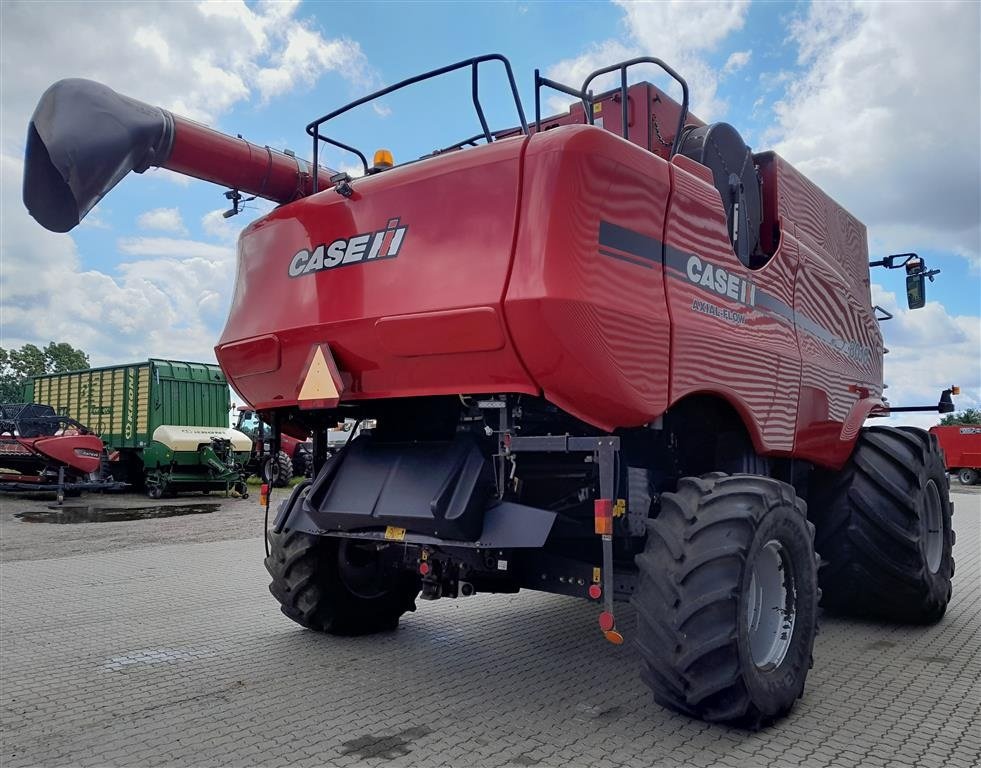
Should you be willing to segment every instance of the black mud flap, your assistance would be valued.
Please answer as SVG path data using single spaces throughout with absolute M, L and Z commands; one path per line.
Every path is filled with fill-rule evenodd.
M 322 535 L 334 533 L 380 537 L 388 526 L 405 529 L 405 541 L 493 547 L 539 547 L 544 544 L 556 516 L 553 512 L 511 503 L 499 503 L 494 497 L 493 467 L 472 437 L 462 435 L 449 442 L 380 443 L 367 436 L 359 437 L 326 465 L 304 494 L 294 493 L 278 514 L 276 526 L 284 525 L 288 516 L 290 527 Z

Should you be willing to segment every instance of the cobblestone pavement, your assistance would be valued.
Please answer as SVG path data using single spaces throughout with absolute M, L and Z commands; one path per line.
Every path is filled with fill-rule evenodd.
M 657 707 L 637 676 L 638 661 L 630 646 L 610 647 L 595 629 L 595 609 L 580 601 L 533 593 L 421 604 L 396 633 L 361 639 L 331 638 L 302 630 L 280 615 L 268 593 L 259 538 L 144 546 L 94 554 L 5 562 L 0 568 L 1 765 L 102 765 L 517 766 L 977 766 L 981 760 L 981 494 L 956 494 L 957 566 L 953 601 L 945 619 L 934 627 L 914 628 L 824 618 L 805 695 L 788 719 L 762 733 L 750 734 L 690 720 Z
M 156 501 L 137 493 L 85 494 L 81 497 L 65 499 L 64 508 L 92 508 L 96 510 L 127 508 L 151 509 L 190 505 L 218 505 L 214 512 L 141 521 L 112 522 L 78 525 L 26 524 L 15 516 L 25 512 L 48 512 L 54 504 L 53 494 L 38 495 L 34 498 L 7 494 L 0 495 L 0 561 L 7 563 L 14 561 L 65 557 L 73 555 L 116 551 L 137 546 L 183 542 L 203 542 L 242 538 L 261 538 L 262 518 L 256 497 L 259 489 L 251 487 L 252 495 L 247 499 L 227 498 L 222 494 L 188 494 Z M 275 498 L 282 498 L 286 491 L 277 489 Z

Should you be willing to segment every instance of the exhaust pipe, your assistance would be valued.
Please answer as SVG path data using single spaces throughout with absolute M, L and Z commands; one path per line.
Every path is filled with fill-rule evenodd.
M 130 171 L 141 173 L 151 166 L 160 167 L 282 204 L 313 193 L 310 164 L 288 154 L 235 138 L 159 108 L 122 95 L 97 82 L 83 79 L 67 79 L 56 82 L 42 96 L 29 125 L 25 158 L 23 200 L 31 215 L 47 230 L 68 233 Z M 334 174 L 326 168 L 323 177 Z

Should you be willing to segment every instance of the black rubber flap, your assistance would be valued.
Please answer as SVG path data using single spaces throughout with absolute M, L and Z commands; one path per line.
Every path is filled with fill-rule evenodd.
M 482 531 L 484 511 L 492 491 L 493 475 L 491 465 L 470 436 L 459 436 L 450 442 L 400 443 L 377 443 L 368 437 L 360 438 L 350 445 L 339 462 L 327 465 L 304 501 L 304 512 L 323 530 L 347 531 L 392 526 L 444 539 L 475 541 Z
M 126 97 L 99 83 L 82 79 L 67 79 L 56 82 L 42 95 L 28 128 L 25 158 L 23 200 L 31 215 L 43 226 L 51 231 L 67 232 L 80 222 L 96 203 L 130 171 L 143 172 L 147 167 L 165 162 L 171 152 L 173 137 L 173 119 L 166 111 Z

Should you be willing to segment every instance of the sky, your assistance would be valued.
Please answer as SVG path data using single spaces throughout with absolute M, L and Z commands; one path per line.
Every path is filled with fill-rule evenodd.
M 915 250 L 942 273 L 929 286 L 925 309 L 906 311 L 902 271 L 873 270 L 873 300 L 895 316 L 881 325 L 886 342 L 885 377 L 893 405 L 935 403 L 943 387 L 960 384 L 959 408 L 981 407 L 981 25 L 978 2 L 869 3 L 795 2 L 652 3 L 604 2 L 531 3 L 265 2 L 18 3 L 6 0 L 0 12 L 0 347 L 62 340 L 88 351 L 93 365 L 128 362 L 153 356 L 210 361 L 232 297 L 237 232 L 272 205 L 255 200 L 238 217 L 224 219 L 224 189 L 159 169 L 126 178 L 70 235 L 48 233 L 29 217 L 20 199 L 26 126 L 43 89 L 61 77 L 88 77 L 124 93 L 257 142 L 311 156 L 305 125 L 323 114 L 382 86 L 460 59 L 493 51 L 509 57 L 530 120 L 534 106 L 533 71 L 576 86 L 595 68 L 638 55 L 655 55 L 671 65 L 689 81 L 693 112 L 704 120 L 733 123 L 755 151 L 775 149 L 867 224 L 871 257 Z M 385 146 L 399 159 L 415 157 L 478 132 L 466 77 L 457 75 L 363 107 L 336 122 L 336 136 L 368 151 Z M 493 128 L 516 124 L 514 107 L 499 71 L 488 69 L 480 88 Z M 333 152 L 324 159 L 334 168 L 354 169 L 354 158 Z M 903 422 L 929 425 L 937 415 L 904 415 Z M 545 111 L 564 109 L 564 100 L 548 96 Z M 662 79 L 642 69 L 636 79 Z

